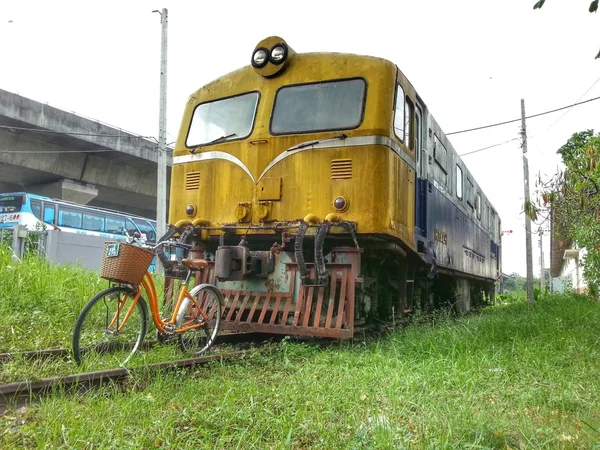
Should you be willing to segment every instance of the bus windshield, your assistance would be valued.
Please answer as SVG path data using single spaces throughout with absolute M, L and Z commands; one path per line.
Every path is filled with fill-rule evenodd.
M 194 147 L 211 143 L 215 141 L 222 141 L 245 138 L 251 133 L 259 97 L 258 92 L 252 92 L 233 97 L 214 101 L 198 105 L 195 109 L 186 142 L 186 147 Z
M 271 134 L 282 134 L 351 129 L 358 127 L 362 121 L 366 86 L 364 79 L 348 79 L 300 85 L 286 86 L 278 90 L 272 115 Z
M 16 195 L 12 196 L 0 196 L 0 213 L 16 212 L 20 212 L 22 207 L 23 201 L 23 195 Z

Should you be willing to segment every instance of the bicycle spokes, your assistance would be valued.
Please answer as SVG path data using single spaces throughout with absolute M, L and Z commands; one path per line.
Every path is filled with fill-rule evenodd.
M 189 296 L 185 298 L 181 305 L 177 318 L 177 331 L 179 334 L 179 340 L 182 350 L 189 352 L 193 352 L 197 354 L 205 352 L 214 342 L 220 327 L 222 298 L 220 293 L 213 285 L 201 285 L 192 289 Z
M 131 294 L 128 289 L 121 287 L 113 287 L 98 294 L 88 303 L 78 318 L 73 337 L 73 354 L 77 363 L 87 362 L 93 365 L 110 366 L 125 364 L 140 345 L 146 332 L 147 320 L 147 308 L 145 302 L 141 297 Z

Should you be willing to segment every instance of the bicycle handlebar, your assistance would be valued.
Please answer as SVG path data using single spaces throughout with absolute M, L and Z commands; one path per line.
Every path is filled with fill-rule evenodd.
M 181 242 L 168 240 L 158 242 L 156 245 L 151 245 L 146 243 L 146 241 L 141 239 L 141 236 L 137 236 L 136 234 L 130 235 L 126 231 L 126 242 L 134 244 L 139 247 L 150 250 L 155 250 L 161 246 L 167 245 L 189 250 L 192 248 L 192 244 L 186 244 Z

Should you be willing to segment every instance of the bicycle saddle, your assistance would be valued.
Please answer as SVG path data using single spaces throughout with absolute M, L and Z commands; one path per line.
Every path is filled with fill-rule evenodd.
M 202 259 L 182 259 L 182 264 L 186 266 L 188 269 L 193 270 L 203 270 L 207 268 L 208 267 L 208 263 L 206 260 Z

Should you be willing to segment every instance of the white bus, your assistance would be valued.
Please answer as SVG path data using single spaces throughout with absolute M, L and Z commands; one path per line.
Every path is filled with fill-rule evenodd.
M 78 204 L 23 192 L 0 193 L 0 231 L 4 228 L 11 228 L 15 225 L 24 225 L 29 230 L 57 229 L 62 231 L 104 237 L 112 239 L 124 239 L 126 232 L 137 231 L 150 242 L 156 242 L 156 221 L 126 213 Z

